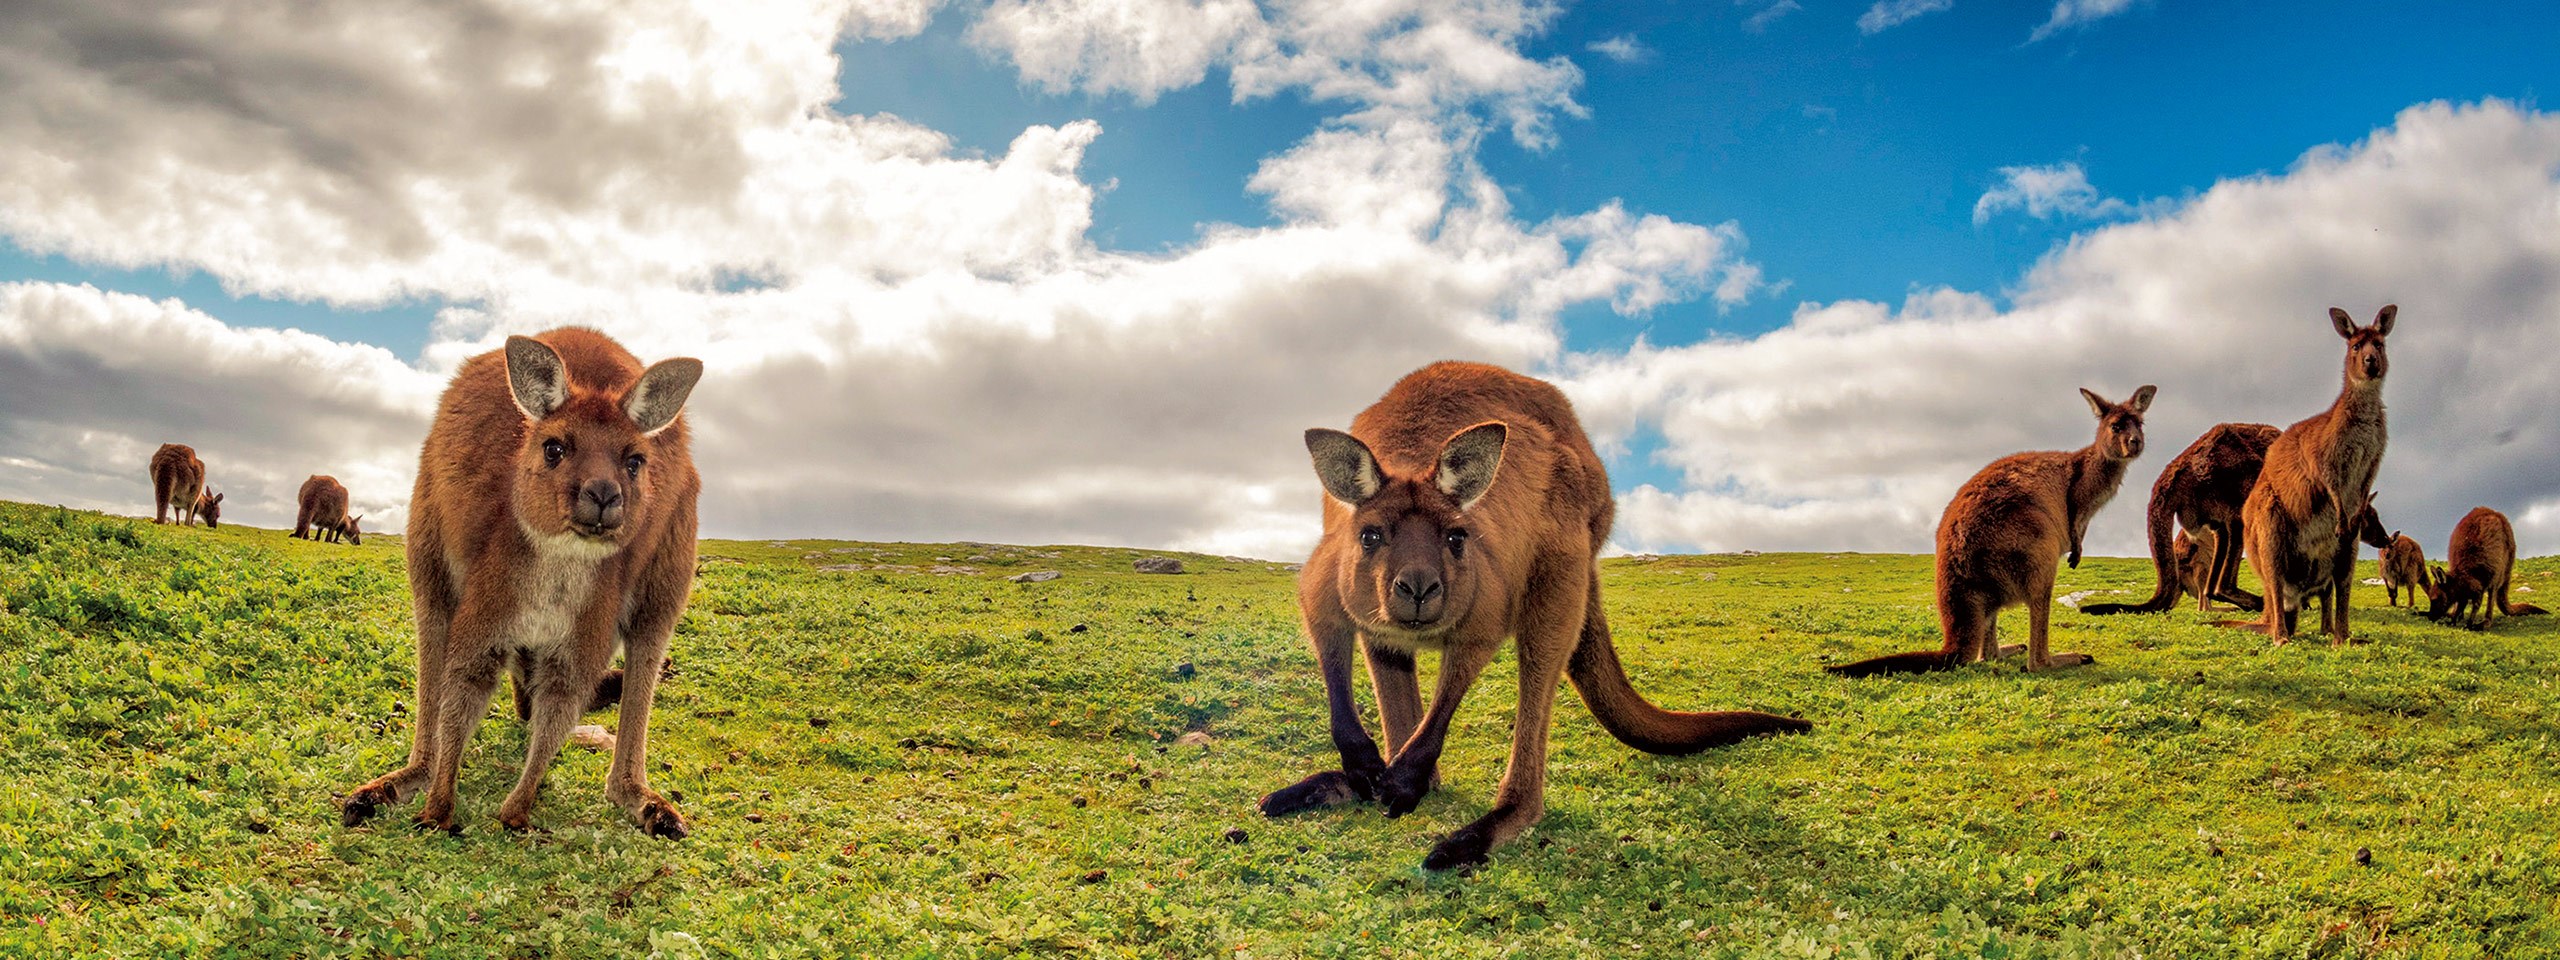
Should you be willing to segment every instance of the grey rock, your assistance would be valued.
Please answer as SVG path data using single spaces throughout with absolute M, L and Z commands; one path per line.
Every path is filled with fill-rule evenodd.
M 1048 570 L 1021 573 L 1007 578 L 1010 582 L 1023 583 L 1036 583 L 1060 579 L 1062 575 L 1060 571 Z
M 1145 557 L 1134 561 L 1133 566 L 1137 572 L 1155 574 L 1179 574 L 1185 571 L 1183 563 L 1177 559 L 1166 557 Z

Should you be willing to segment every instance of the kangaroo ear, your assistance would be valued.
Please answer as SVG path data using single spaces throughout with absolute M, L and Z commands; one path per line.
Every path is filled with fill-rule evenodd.
M 1458 502 L 1461 511 L 1471 508 L 1489 489 L 1496 476 L 1507 438 L 1507 426 L 1499 422 L 1487 422 L 1466 429 L 1453 436 L 1444 446 L 1435 475 L 1438 488 Z
M 2156 393 L 2156 385 L 2143 385 L 2127 401 L 2124 406 L 2138 415 L 2146 413 Z
M 704 370 L 702 362 L 692 358 L 671 358 L 650 366 L 623 398 L 622 409 L 645 435 L 654 435 L 674 422 Z
M 1383 487 L 1385 479 L 1374 456 L 1364 443 L 1345 432 L 1324 428 L 1311 428 L 1304 433 L 1304 440 L 1320 482 L 1331 497 L 1348 505 L 1357 506 L 1373 496 Z
M 2094 416 L 2103 418 L 2108 410 L 2108 404 L 2098 395 L 2086 388 L 2080 388 L 2079 392 L 2090 407 Z
M 530 337 L 510 335 L 505 346 L 505 357 L 511 392 L 516 404 L 529 419 L 539 421 L 557 410 L 568 399 L 569 382 L 563 361 L 550 346 Z
M 215 493 L 210 501 L 217 504 L 222 502 L 227 495 L 226 493 Z
M 2352 337 L 2355 331 L 2355 326 L 2350 315 L 2341 308 L 2333 307 L 2328 310 L 2335 330 L 2343 338 Z
M 2396 316 L 2397 310 L 2396 304 L 2388 304 L 2380 309 L 2374 327 L 2380 335 L 2387 337 L 2390 333 Z

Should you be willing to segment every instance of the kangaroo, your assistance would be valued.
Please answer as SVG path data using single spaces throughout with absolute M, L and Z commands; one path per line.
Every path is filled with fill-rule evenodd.
M 1634 691 L 1617 656 L 1600 601 L 1597 553 L 1605 544 L 1614 512 L 1605 470 L 1564 394 L 1547 383 L 1483 364 L 1441 362 L 1407 375 L 1343 431 L 1311 428 L 1304 438 L 1324 491 L 1323 534 L 1298 580 L 1302 620 L 1326 685 L 1330 732 L 1342 764 L 1261 798 L 1261 812 L 1274 817 L 1354 800 L 1379 800 L 1390 818 L 1410 812 L 1434 785 L 1445 738 L 1462 698 L 1509 637 L 1517 637 L 1519 696 L 1509 760 L 1491 811 L 1437 842 L 1422 866 L 1437 871 L 1479 863 L 1541 819 L 1549 724 L 1558 681 L 1567 675 L 1602 726 L 1632 748 L 1658 754 L 1686 754 L 1760 735 L 1811 729 L 1804 720 L 1746 711 L 1691 713 L 1662 710 Z M 1384 758 L 1352 701 L 1354 641 L 1365 657 L 1387 742 Z M 1426 714 L 1420 699 L 1414 659 L 1424 649 L 1440 652 L 1438 683 Z
M 2486 630 L 2497 615 L 2517 616 L 2547 613 L 2536 606 L 2510 603 L 2508 599 L 2515 549 L 2511 524 L 2501 512 L 2484 506 L 2472 509 L 2455 527 L 2447 550 L 2447 565 L 2438 567 L 2433 581 L 2425 586 L 2429 599 L 2427 617 L 2454 622 L 2469 620 L 2475 610 L 2478 618 L 2470 627 L 2475 630 Z
M 2147 512 L 2149 542 L 2157 576 L 2154 596 L 2138 604 L 2100 603 L 2079 608 L 2086 615 L 2164 612 L 2176 604 L 2183 592 L 2197 597 L 2199 611 L 2210 611 L 2215 598 L 2246 611 L 2258 610 L 2262 599 L 2237 585 L 2243 542 L 2241 511 L 2263 465 L 2265 452 L 2282 431 L 2268 424 L 2223 423 L 2210 429 L 2165 466 L 2153 488 Z M 2199 556 L 2207 569 L 2205 582 L 2214 586 L 2210 592 L 2185 589 L 2187 556 L 2171 539 L 2173 526 L 2198 535 L 2196 542 L 2213 545 L 2211 551 Z
M 2386 587 L 2388 606 L 2398 606 L 2403 588 L 2408 591 L 2410 606 L 2414 609 L 2418 604 L 2421 596 L 2430 590 L 2429 572 L 2422 548 L 2415 540 L 2394 530 L 2382 556 L 2381 577 Z
M 1936 534 L 1936 599 L 1945 640 L 1941 650 L 1899 653 L 1824 668 L 1837 676 L 1858 677 L 1947 669 L 2018 652 L 1996 643 L 1996 616 L 2003 607 L 2025 604 L 2029 614 L 2028 670 L 2040 671 L 2095 662 L 2085 654 L 2048 652 L 2048 621 L 2058 557 L 2077 567 L 2084 533 L 2094 513 L 2115 495 L 2129 463 L 2144 450 L 2143 418 L 2157 390 L 2146 384 L 2122 404 L 2112 404 L 2085 388 L 2080 391 L 2099 422 L 2094 440 L 2081 450 L 2022 452 L 1995 460 L 1966 482 L 1946 508 Z
M 299 508 L 293 538 L 322 539 L 335 543 L 343 538 L 350 544 L 361 545 L 360 516 L 348 516 L 349 492 L 335 477 L 314 474 L 303 483 L 298 492 Z
M 199 518 L 209 530 L 217 528 L 224 494 L 212 492 L 208 489 L 205 465 L 190 446 L 164 443 L 149 460 L 149 471 L 155 491 L 155 524 L 166 524 L 174 511 L 181 525 L 191 525 Z
M 530 714 L 525 763 L 497 818 L 508 829 L 526 830 L 543 777 L 580 714 L 608 682 L 619 696 L 620 724 L 606 781 L 606 797 L 653 837 L 682 838 L 691 829 L 675 807 L 647 784 L 647 726 L 656 682 L 695 570 L 698 481 L 681 409 L 704 369 L 698 359 L 668 359 L 645 368 L 615 341 L 591 329 L 561 328 L 533 337 L 510 337 L 503 348 L 467 360 L 444 393 L 421 454 L 405 547 L 419 635 L 417 725 L 407 765 L 353 789 L 343 804 L 343 823 L 352 827 L 424 789 L 417 825 L 455 833 L 455 795 L 462 752 L 484 715 L 500 673 L 511 670 Z M 628 669 L 617 675 L 607 670 L 618 646 Z
M 2370 326 L 2358 327 L 2343 309 L 2330 308 L 2333 328 L 2348 343 L 2342 389 L 2328 410 L 2292 425 L 2269 447 L 2263 469 L 2242 510 L 2248 558 L 2268 593 L 2259 621 L 2227 620 L 2218 624 L 2264 632 L 2275 644 L 2286 644 L 2295 631 L 2300 610 L 2313 596 L 2323 596 L 2323 624 L 2335 647 L 2351 642 L 2348 611 L 2358 537 L 2367 532 L 2350 511 L 2371 504 L 2371 485 L 2387 444 L 2386 417 L 2381 395 L 2388 364 L 2385 341 L 2396 319 L 2397 305 L 2385 305 Z

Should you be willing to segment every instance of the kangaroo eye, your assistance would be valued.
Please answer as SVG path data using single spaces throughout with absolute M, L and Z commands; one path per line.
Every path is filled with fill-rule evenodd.
M 636 479 L 645 464 L 646 460 L 643 456 L 635 454 L 627 457 L 623 464 L 628 476 Z
M 1450 552 L 1454 555 L 1460 555 L 1469 539 L 1469 533 L 1462 529 L 1448 530 L 1445 536 L 1445 542 Z
M 1367 527 L 1362 529 L 1359 535 L 1359 541 L 1364 553 L 1374 551 L 1382 545 L 1385 538 L 1382 530 L 1376 527 Z
M 566 445 L 558 439 L 550 439 L 544 441 L 542 448 L 546 467 L 556 467 L 565 455 Z

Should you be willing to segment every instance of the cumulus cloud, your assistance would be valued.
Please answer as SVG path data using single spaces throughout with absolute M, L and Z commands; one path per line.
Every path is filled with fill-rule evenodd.
M 2001 212 L 2019 211 L 2041 220 L 2064 219 L 2108 219 L 2134 213 L 2134 206 L 2116 198 L 2103 196 L 2088 180 L 2084 171 L 2076 161 L 2045 166 L 2008 166 L 1997 169 L 2002 182 L 1979 197 L 1973 211 L 1973 222 L 1979 227 Z
M 1645 61 L 1653 55 L 1652 51 L 1631 35 L 1621 34 L 1585 45 L 1587 50 L 1619 63 L 1635 63 Z
M 1734 0 L 1738 6 L 1759 6 L 1760 8 L 1745 18 L 1743 25 L 1745 30 L 1754 33 L 1761 33 L 1778 20 L 1802 9 L 1801 4 L 1795 0 L 1776 0 L 1772 2 L 1765 0 Z
M 1928 549 L 1936 517 L 1958 484 L 1983 464 L 2010 451 L 2083 446 L 2094 427 L 2074 387 L 2119 399 L 2146 382 L 2161 386 L 2148 426 L 2153 443 L 2090 535 L 2094 550 L 2139 555 L 2140 503 L 2165 459 L 2217 421 L 2288 424 L 2321 411 L 2336 394 L 2344 350 L 2324 314 L 2334 304 L 2366 320 L 2386 301 L 2400 304 L 2387 388 L 2392 438 L 2377 487 L 2385 520 L 2433 546 L 2472 505 L 2495 505 L 2514 518 L 2526 553 L 2560 551 L 2560 356 L 2510 346 L 2539 340 L 2560 308 L 2560 116 L 2497 103 L 2414 106 L 2358 144 L 2313 149 L 2283 173 L 2230 180 L 2149 219 L 2092 229 L 2047 256 L 2001 304 L 1979 294 L 1924 288 L 1898 306 L 1860 301 L 1802 305 L 1789 327 L 1758 337 L 1567 358 L 1569 390 L 1602 443 L 1657 431 L 1660 461 L 1680 471 L 1678 490 L 1641 487 L 1623 499 L 1619 542 L 1628 549 Z
M 1251 0 L 1079 0 L 1067 3 L 997 0 L 971 29 L 973 42 L 1011 57 L 1023 77 L 1054 93 L 1078 89 L 1098 93 L 1125 92 L 1144 104 L 1161 93 L 1201 83 L 1210 65 L 1228 56 L 1238 38 L 1250 29 L 1267 29 Z
M 2123 13 L 2134 5 L 2135 0 L 2058 0 L 2053 9 L 2047 22 L 2036 28 L 2030 35 L 2029 43 L 2039 42 L 2066 28 L 2082 28 L 2094 22 Z
M 1955 0 L 1879 0 L 1857 19 L 1857 26 L 1863 34 L 1874 35 L 1927 14 L 1944 11 L 1952 7 Z

